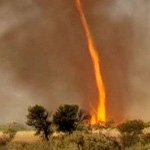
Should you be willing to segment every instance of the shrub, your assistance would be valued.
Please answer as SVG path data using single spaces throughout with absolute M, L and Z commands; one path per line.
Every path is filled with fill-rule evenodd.
M 83 148 L 83 149 L 88 150 L 86 149 L 93 150 L 120 150 L 121 147 L 120 146 L 118 142 L 115 138 L 109 137 L 104 136 L 106 135 L 100 134 L 94 134 L 90 133 L 92 134 L 85 134 L 85 142 Z
M 15 129 L 9 128 L 3 131 L 4 136 L 8 138 L 9 141 L 11 141 L 15 136 L 17 132 Z
M 139 142 L 135 143 L 137 144 L 130 146 L 132 147 L 126 147 L 125 150 L 150 150 L 150 145 L 144 145 Z
M 143 134 L 141 137 L 142 142 L 145 146 L 145 144 L 150 144 L 150 133 L 145 133 L 147 134 Z
M 145 124 L 143 121 L 139 120 L 129 120 L 131 121 L 127 121 L 119 125 L 117 126 L 119 127 L 117 127 L 119 131 L 120 131 L 122 135 L 121 136 L 121 143 L 123 148 L 128 147 L 130 147 L 134 145 L 139 142 L 140 142 L 142 132 L 143 128 L 144 130 Z
M 76 143 L 76 145 L 79 147 L 77 148 L 83 147 L 84 143 L 84 137 L 82 132 L 78 131 L 74 131 L 69 137 L 71 142 Z
M 2 146 L 6 145 L 7 141 L 8 143 L 9 141 L 8 137 L 7 137 L 3 135 L 3 136 L 0 137 L 0 146 Z
M 112 118 L 109 118 L 105 124 L 105 128 L 112 128 L 115 122 L 114 121 Z
M 144 128 L 145 126 L 144 122 L 141 120 L 131 120 L 127 121 L 119 125 L 118 126 L 118 130 L 122 133 L 136 134 L 140 134 Z
M 121 138 L 121 143 L 123 148 L 127 147 L 131 147 L 131 146 L 136 144 L 136 143 L 140 142 L 140 137 L 138 135 L 124 134 L 123 134 Z

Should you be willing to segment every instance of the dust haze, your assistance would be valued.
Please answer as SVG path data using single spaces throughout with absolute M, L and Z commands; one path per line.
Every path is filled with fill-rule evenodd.
M 0 88 L 0 123 L 15 121 L 24 121 L 28 106 L 36 104 L 43 105 L 48 109 L 54 111 L 60 105 L 66 103 L 70 104 L 75 103 L 87 109 L 90 109 L 90 105 L 97 106 L 97 92 L 91 59 L 88 52 L 88 48 L 86 38 L 74 0 L 56 1 L 52 0 L 6 0 L 8 1 L 0 0 L 0 16 L 1 20 L 0 27 Z M 150 101 L 149 103 L 150 93 L 149 91 L 150 87 L 150 72 L 149 68 L 150 64 L 149 57 L 150 59 L 150 2 L 145 0 L 104 0 L 100 1 L 94 0 L 82 0 L 83 5 L 86 16 L 98 49 L 101 60 L 101 64 L 102 74 L 106 88 L 107 105 L 107 116 L 112 117 L 118 121 L 125 119 L 129 119 L 138 118 L 148 120 L 150 111 Z

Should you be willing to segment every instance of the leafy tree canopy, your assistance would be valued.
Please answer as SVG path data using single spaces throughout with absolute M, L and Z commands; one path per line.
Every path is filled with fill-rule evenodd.
M 76 129 L 80 122 L 81 123 L 83 120 L 88 119 L 89 119 L 89 117 L 88 113 L 84 113 L 86 112 L 82 109 L 81 108 L 80 110 L 78 105 L 70 105 L 66 104 L 64 105 L 59 107 L 53 116 L 53 123 L 57 126 L 57 130 L 60 131 L 64 132 L 68 132 L 70 133 Z
M 35 128 L 36 130 L 36 135 L 41 135 L 43 137 L 45 137 L 43 138 L 47 140 L 49 139 L 48 135 L 52 133 L 51 128 L 51 124 L 52 122 L 50 120 L 50 113 L 42 106 L 36 105 L 32 107 L 30 106 L 28 109 L 28 113 L 26 117 L 27 117 L 27 119 L 26 124 Z
M 145 126 L 145 123 L 141 120 L 131 120 L 127 121 L 119 125 L 118 126 L 119 131 L 122 133 L 134 134 L 138 134 L 141 133 Z

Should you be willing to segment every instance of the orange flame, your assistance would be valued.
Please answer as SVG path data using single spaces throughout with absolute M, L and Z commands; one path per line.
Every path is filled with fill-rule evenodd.
M 98 106 L 96 113 L 94 112 L 96 111 L 92 111 L 91 125 L 92 124 L 94 124 L 100 121 L 101 122 L 106 122 L 106 118 L 105 101 L 105 89 L 101 74 L 100 67 L 100 62 L 96 47 L 95 46 L 93 38 L 91 34 L 90 29 L 87 22 L 86 18 L 83 11 L 82 5 L 80 0 L 76 0 L 76 2 L 77 8 L 80 14 L 81 20 L 86 33 L 86 38 L 87 36 L 89 50 L 92 60 L 93 63 L 95 76 L 98 90 L 99 103 Z

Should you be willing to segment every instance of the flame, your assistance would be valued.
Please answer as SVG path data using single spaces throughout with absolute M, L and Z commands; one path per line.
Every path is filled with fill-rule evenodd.
M 93 38 L 85 16 L 83 10 L 81 2 L 81 0 L 76 0 L 76 2 L 77 8 L 80 14 L 81 20 L 86 33 L 87 41 L 88 39 L 88 44 L 89 52 L 91 56 L 93 65 L 94 66 L 94 70 L 96 81 L 97 86 L 98 90 L 98 100 L 99 102 L 98 107 L 96 113 L 94 112 L 96 111 L 92 111 L 91 125 L 92 124 L 94 124 L 98 122 L 106 122 L 106 118 L 105 97 L 106 97 L 104 84 L 102 78 L 100 68 L 100 60 L 98 55 L 97 50 L 95 46 Z

